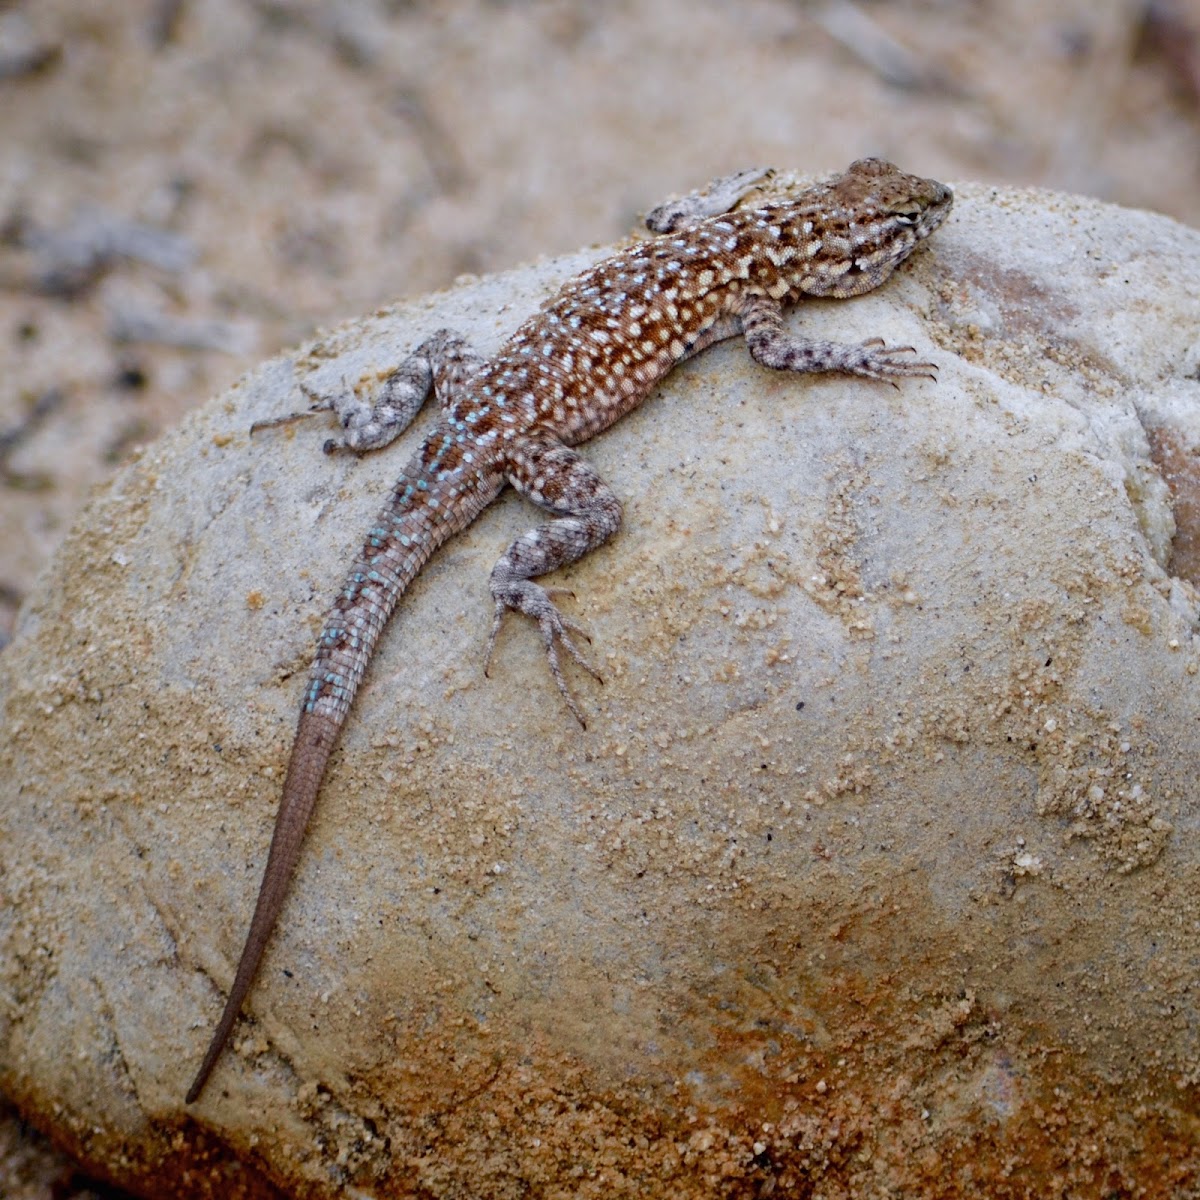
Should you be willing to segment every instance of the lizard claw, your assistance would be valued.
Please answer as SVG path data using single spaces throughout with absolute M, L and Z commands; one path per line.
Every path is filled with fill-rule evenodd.
M 254 422 L 249 429 L 251 435 L 261 430 L 279 427 L 299 421 L 308 419 L 323 412 L 335 411 L 337 407 L 333 396 L 322 396 L 302 382 L 298 388 L 309 402 L 309 407 L 305 410 Z M 345 445 L 334 439 L 328 439 L 323 445 L 324 452 L 328 454 Z
M 256 421 L 251 424 L 249 432 L 252 435 L 262 430 L 280 427 L 288 424 L 307 419 L 314 415 L 314 411 L 308 410 Z
M 323 411 L 327 411 L 333 408 L 332 398 L 323 397 L 311 390 L 303 381 L 299 386 L 300 391 L 310 402 L 309 409 L 253 422 L 250 428 L 251 435 L 261 430 L 279 427 L 299 421 L 308 419 Z
M 313 414 L 325 411 L 331 411 L 335 408 L 333 398 L 316 392 L 305 383 L 301 382 L 298 387 L 309 403 L 308 413 Z

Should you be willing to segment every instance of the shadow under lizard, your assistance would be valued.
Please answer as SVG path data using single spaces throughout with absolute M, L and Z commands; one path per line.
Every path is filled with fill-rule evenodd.
M 811 340 L 784 332 L 782 308 L 805 297 L 850 298 L 877 288 L 947 217 L 954 197 L 946 185 L 907 174 L 883 160 L 863 158 L 835 178 L 799 193 L 738 207 L 770 172 L 743 171 L 650 212 L 646 224 L 656 234 L 573 278 L 488 360 L 474 353 L 460 337 L 445 329 L 428 338 L 390 375 L 370 402 L 351 392 L 318 400 L 308 412 L 335 412 L 345 433 L 324 446 L 359 453 L 383 447 L 408 427 L 432 389 L 443 413 L 402 471 L 326 618 L 311 668 L 258 899 L 231 990 L 186 1102 L 196 1102 L 233 1029 L 279 915 L 328 760 L 382 630 L 400 597 L 434 551 L 511 485 L 554 517 L 515 540 L 490 573 L 495 610 L 484 673 L 504 614 L 513 609 L 537 621 L 555 683 L 581 726 L 584 715 L 565 685 L 559 649 L 599 679 L 571 637 L 582 635 L 536 578 L 580 559 L 618 531 L 623 510 L 615 494 L 574 448 L 637 407 L 672 368 L 718 341 L 741 333 L 754 360 L 771 368 L 801 372 L 837 371 L 889 382 L 904 376 L 934 377 L 934 365 L 913 359 L 913 347 L 887 347 L 879 338 L 852 345 Z

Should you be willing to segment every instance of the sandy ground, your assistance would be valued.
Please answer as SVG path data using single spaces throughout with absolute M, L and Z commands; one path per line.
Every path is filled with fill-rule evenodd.
M 1200 3 L 1111 0 L 880 3 L 684 0 L 611 3 L 360 0 L 338 4 L 285 0 L 14 0 L 0 4 L 0 343 L 5 347 L 0 420 L 0 639 L 10 632 L 20 602 L 91 488 L 145 443 L 262 358 L 326 325 L 453 280 L 623 235 L 649 205 L 729 169 L 761 163 L 825 172 L 871 152 L 936 178 L 1022 183 L 1078 191 L 1200 223 Z M 12 1117 L 0 1124 L 0 1194 L 22 1199 L 96 1194 Z

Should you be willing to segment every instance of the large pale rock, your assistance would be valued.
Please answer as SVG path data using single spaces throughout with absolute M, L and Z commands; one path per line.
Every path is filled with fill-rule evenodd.
M 574 676 L 590 729 L 580 732 L 552 686 L 535 632 L 510 617 L 489 680 L 481 672 L 491 562 L 536 513 L 511 496 L 440 553 L 402 604 L 344 732 L 281 924 L 242 1023 L 198 1106 L 181 1103 L 230 981 L 258 885 L 312 637 L 369 520 L 412 442 L 362 461 L 323 458 L 317 425 L 247 437 L 250 422 L 297 407 L 300 380 L 321 391 L 386 368 L 434 327 L 457 324 L 487 350 L 591 253 L 484 281 L 344 327 L 301 354 L 270 362 L 124 471 L 79 519 L 0 662 L 0 1088 L 96 1168 L 148 1195 L 479 1196 L 1024 1195 L 1183 1195 L 1196 1188 L 1200 1033 L 1200 693 L 1196 571 L 1200 236 L 1165 219 L 1056 195 L 966 187 L 934 243 L 881 292 L 851 303 L 805 304 L 791 320 L 816 336 L 911 343 L 941 366 L 941 381 L 887 385 L 771 374 L 730 342 L 676 372 L 647 405 L 585 451 L 626 503 L 623 533 L 557 582 L 574 589 L 606 682 Z

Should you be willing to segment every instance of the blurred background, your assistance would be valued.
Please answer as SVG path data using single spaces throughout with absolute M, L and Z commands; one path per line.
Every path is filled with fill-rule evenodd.
M 0 0 L 0 603 L 0 645 L 10 635 L 20 602 L 94 484 L 253 365 L 326 326 L 476 274 L 624 236 L 650 205 L 732 169 L 761 164 L 821 173 L 874 153 L 924 176 L 1071 190 L 1200 224 L 1200 0 L 359 0 Z M 0 1195 L 11 1200 L 117 1195 L 79 1177 L 0 1102 Z

